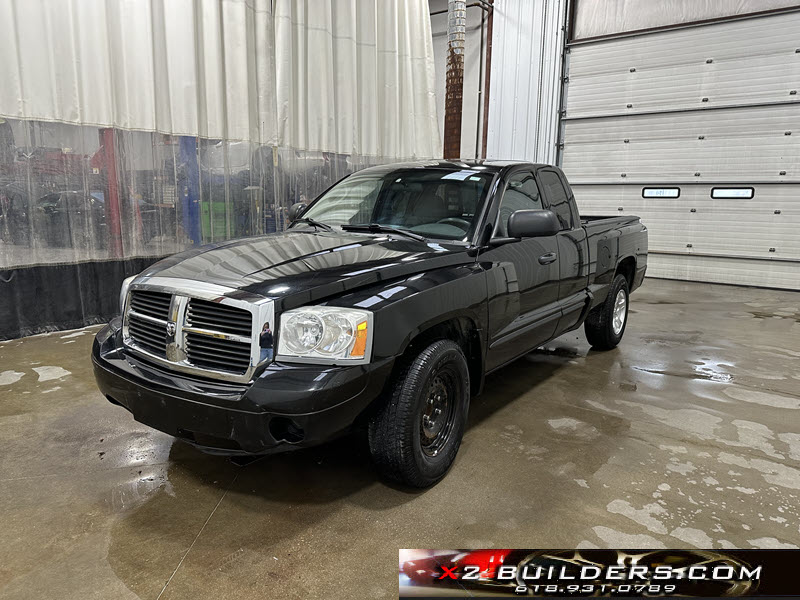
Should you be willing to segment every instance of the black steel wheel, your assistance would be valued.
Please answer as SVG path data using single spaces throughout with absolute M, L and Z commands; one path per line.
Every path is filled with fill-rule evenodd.
M 368 435 L 370 451 L 375 464 L 384 475 L 401 483 L 420 488 L 431 486 L 443 477 L 453 463 L 463 435 L 469 404 L 469 375 L 467 363 L 461 348 L 452 340 L 440 340 L 431 344 L 402 365 L 390 386 L 391 395 L 383 401 L 370 420 Z
M 458 395 L 458 374 L 450 363 L 435 374 L 429 384 L 427 392 L 427 397 L 421 411 L 420 436 L 420 445 L 423 452 L 430 457 L 436 456 L 447 444 L 453 431 L 457 413 L 455 401 Z

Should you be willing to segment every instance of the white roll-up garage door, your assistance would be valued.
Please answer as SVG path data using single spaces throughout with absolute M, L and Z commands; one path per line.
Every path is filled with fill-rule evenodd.
M 640 214 L 650 231 L 649 276 L 800 289 L 800 43 L 800 13 L 796 11 L 572 44 L 568 50 L 562 133 L 562 164 L 585 214 Z

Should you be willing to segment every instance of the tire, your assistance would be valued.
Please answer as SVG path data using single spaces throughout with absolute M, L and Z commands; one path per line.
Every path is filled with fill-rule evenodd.
M 628 320 L 629 296 L 627 280 L 622 274 L 617 274 L 614 279 L 605 302 L 591 311 L 584 324 L 586 337 L 592 348 L 600 350 L 609 350 L 615 348 L 623 337 Z M 623 302 L 621 328 L 619 319 L 615 320 L 615 308 Z M 620 316 L 617 312 L 616 317 Z
M 404 363 L 390 384 L 389 395 L 370 420 L 368 430 L 369 447 L 373 462 L 384 476 L 412 487 L 423 488 L 432 486 L 444 477 L 455 459 L 464 431 L 468 412 L 470 383 L 467 363 L 461 348 L 452 340 L 440 340 L 430 344 L 417 355 Z

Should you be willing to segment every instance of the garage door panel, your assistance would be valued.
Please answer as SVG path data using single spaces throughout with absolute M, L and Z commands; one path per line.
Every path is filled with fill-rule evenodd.
M 793 52 L 796 47 L 797 33 L 800 28 L 800 11 L 776 16 L 767 16 L 726 22 L 705 26 L 653 33 L 648 35 L 633 36 L 592 43 L 575 45 L 571 49 L 572 56 L 580 58 L 571 69 L 571 74 L 578 76 L 606 73 L 622 72 L 620 67 L 628 66 L 632 62 L 643 68 L 656 68 L 682 64 L 704 63 L 711 58 L 714 64 L 726 60 L 744 59 L 754 56 L 777 55 L 789 49 Z
M 599 119 L 565 120 L 566 137 L 570 146 L 588 142 L 622 142 L 625 138 L 635 141 L 679 140 L 684 141 L 697 141 L 697 135 L 704 135 L 706 140 L 721 139 L 775 139 L 800 126 L 800 100 L 779 106 L 737 108 L 722 110 L 697 111 L 676 115 L 671 113 L 652 115 L 634 115 Z M 794 145 L 800 144 L 795 138 Z
M 671 184 L 663 181 L 643 184 L 596 185 L 578 184 L 574 182 L 574 173 L 565 170 L 565 174 L 572 185 L 579 202 L 594 199 L 606 201 L 622 199 L 628 202 L 641 202 L 661 206 L 683 205 L 684 202 L 699 203 L 717 203 L 717 206 L 723 206 L 725 202 L 734 205 L 731 199 L 722 200 L 710 198 L 712 184 L 684 183 Z M 759 207 L 771 209 L 774 203 L 782 203 L 800 208 L 800 190 L 793 184 L 770 184 L 755 187 L 754 198 L 750 200 L 738 199 L 736 206 Z M 654 187 L 678 187 L 681 195 L 677 198 L 642 198 L 642 189 L 647 186 Z
M 620 215 L 637 214 L 649 228 L 649 242 L 651 250 L 687 253 L 705 253 L 744 257 L 800 259 L 800 202 L 796 185 L 764 185 L 755 187 L 755 197 L 751 200 L 710 198 L 711 185 L 680 186 L 680 197 L 676 199 L 654 198 L 641 198 L 642 186 L 630 185 L 585 185 L 575 184 L 573 188 L 582 214 Z
M 759 57 L 727 64 L 710 66 L 690 65 L 646 73 L 639 71 L 607 76 L 595 75 L 577 79 L 570 73 L 570 92 L 567 113 L 568 118 L 615 114 L 632 114 L 644 112 L 689 109 L 789 101 L 791 90 L 796 88 L 800 69 L 792 49 L 779 57 Z
M 647 181 L 657 178 L 687 181 L 699 176 L 703 180 L 724 180 L 732 182 L 745 182 L 753 179 L 752 173 L 758 173 L 760 181 L 800 180 L 800 103 L 789 106 L 710 111 L 677 116 L 673 114 L 614 118 L 585 121 L 567 121 L 564 126 L 563 166 L 574 182 L 617 182 L 624 172 L 626 178 Z
M 654 277 L 739 285 L 743 284 L 788 289 L 797 289 L 800 278 L 800 264 L 775 260 L 755 260 L 694 256 L 682 256 L 654 254 L 648 257 L 648 276 Z
M 800 12 L 785 15 L 594 43 L 572 48 L 569 61 L 569 92 L 567 96 L 566 113 L 569 118 L 657 111 L 693 109 L 709 107 L 790 101 L 790 91 L 797 88 L 800 64 L 797 52 L 797 32 L 800 28 Z
M 612 182 L 624 178 L 645 182 L 662 179 L 684 181 L 692 179 L 746 183 L 753 181 L 752 172 L 759 172 L 759 181 L 779 181 L 794 178 L 800 179 L 800 146 L 787 143 L 759 144 L 754 139 L 754 145 L 737 148 L 723 141 L 706 143 L 701 147 L 693 143 L 680 148 L 673 144 L 630 144 L 618 149 L 604 144 L 584 145 L 579 150 L 564 151 L 563 166 L 566 171 L 580 172 L 574 178 L 574 182 Z

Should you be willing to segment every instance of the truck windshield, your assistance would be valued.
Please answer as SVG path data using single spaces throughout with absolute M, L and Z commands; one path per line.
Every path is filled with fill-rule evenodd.
M 383 173 L 354 175 L 343 180 L 329 190 L 309 207 L 301 216 L 332 226 L 363 225 L 375 224 L 409 231 L 429 238 L 453 240 L 465 240 L 472 235 L 476 222 L 476 217 L 486 197 L 493 175 L 477 169 L 451 170 L 414 168 Z

